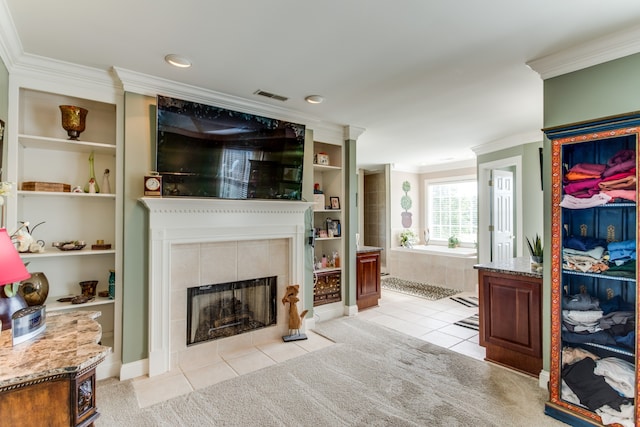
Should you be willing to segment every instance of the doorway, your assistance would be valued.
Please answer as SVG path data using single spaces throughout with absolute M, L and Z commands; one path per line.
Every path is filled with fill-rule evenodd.
M 522 202 L 522 156 L 516 156 L 478 165 L 478 205 L 479 209 L 478 258 L 480 263 L 496 261 L 501 257 L 516 257 L 522 255 L 522 244 L 521 240 L 523 223 Z M 502 180 L 511 173 L 511 183 L 512 195 L 507 206 L 497 206 L 494 200 L 495 193 L 500 193 L 500 197 L 506 197 L 502 190 L 495 192 L 495 186 L 491 186 L 493 177 L 498 176 Z M 502 215 L 501 221 L 506 220 L 508 216 L 511 223 L 508 228 L 511 228 L 510 233 L 504 232 L 496 233 L 496 220 L 495 215 Z M 504 213 L 511 209 L 512 214 Z M 505 181 L 501 181 L 501 185 L 505 185 Z M 511 242 L 507 246 L 506 242 Z M 502 247 L 498 248 L 499 243 Z

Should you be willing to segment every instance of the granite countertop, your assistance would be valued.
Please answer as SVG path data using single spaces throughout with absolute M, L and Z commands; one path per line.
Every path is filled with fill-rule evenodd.
M 66 312 L 47 313 L 46 322 L 46 330 L 31 340 L 12 346 L 11 330 L 2 331 L 0 335 L 0 389 L 60 374 L 67 374 L 81 371 L 102 361 L 111 352 L 111 348 L 97 344 L 102 334 L 101 326 L 95 319 L 102 314 L 98 311 L 75 311 Z
M 359 246 L 356 251 L 358 253 L 378 252 L 383 250 L 384 249 L 380 247 L 366 246 Z
M 541 269 L 534 269 L 531 265 L 530 257 L 521 257 L 513 258 L 509 260 L 500 262 L 494 262 L 474 265 L 475 269 L 485 270 L 489 271 L 514 274 L 518 275 L 538 278 L 542 278 L 543 274 Z

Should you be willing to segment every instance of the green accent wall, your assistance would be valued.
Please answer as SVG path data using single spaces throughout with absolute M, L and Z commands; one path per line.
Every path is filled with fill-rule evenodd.
M 124 249 L 123 254 L 123 320 L 122 343 L 122 359 L 125 364 L 148 358 L 148 217 L 145 209 L 137 200 L 143 196 L 143 176 L 152 170 L 152 146 L 155 142 L 155 98 L 127 92 L 125 96 L 125 124 L 124 169 L 123 176 L 125 184 L 123 206 Z
M 346 233 L 343 237 L 345 244 L 343 258 L 345 279 L 341 282 L 346 285 L 344 295 L 344 304 L 347 306 L 356 306 L 357 302 L 356 285 L 356 247 L 355 234 L 358 229 L 358 215 L 357 200 L 358 182 L 356 160 L 356 140 L 345 140 L 343 147 L 345 163 L 343 169 L 345 175 L 344 213 L 345 229 Z
M 0 118 L 7 126 L 8 108 L 8 96 L 9 74 L 4 62 L 0 58 Z M 0 142 L 0 170 L 4 171 L 4 159 L 6 159 L 6 143 Z M 0 181 L 4 180 L 3 179 L 3 174 L 0 174 Z M 5 131 L 6 134 L 6 128 Z
M 549 79 L 544 81 L 544 127 L 551 127 L 605 117 L 640 110 L 640 53 L 629 56 Z M 548 371 L 550 364 L 550 297 L 551 280 L 549 268 L 545 268 L 543 286 L 543 349 L 543 368 Z M 550 265 L 551 221 L 551 193 L 549 180 L 545 180 L 544 194 L 544 223 L 545 265 Z M 549 140 L 544 140 L 544 177 L 551 177 L 551 149 Z

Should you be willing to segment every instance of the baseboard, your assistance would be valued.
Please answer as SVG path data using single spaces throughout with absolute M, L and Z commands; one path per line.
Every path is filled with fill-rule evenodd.
M 122 364 L 120 371 L 120 381 L 131 379 L 141 376 L 148 375 L 149 371 L 149 359 L 143 359 L 137 361 L 125 364 Z
M 550 378 L 550 374 L 547 370 L 546 372 L 543 368 L 540 373 L 538 379 L 538 383 L 540 388 L 542 388 L 546 390 L 548 390 L 548 385 Z

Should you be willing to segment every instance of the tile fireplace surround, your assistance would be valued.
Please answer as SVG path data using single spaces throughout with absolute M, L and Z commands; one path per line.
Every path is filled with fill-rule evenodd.
M 288 333 L 287 308 L 280 303 L 286 284 L 304 284 L 304 255 L 308 249 L 305 245 L 305 214 L 311 203 L 279 200 L 242 200 L 167 198 L 143 198 L 139 201 L 149 209 L 149 376 L 158 375 L 180 366 L 212 358 L 220 351 L 230 347 L 253 346 L 259 343 L 277 339 Z M 242 280 L 277 275 L 277 323 L 275 327 L 269 327 L 226 338 L 186 347 L 186 308 L 188 287 Z M 302 285 L 299 300 L 304 301 Z M 298 309 L 303 309 L 301 301 Z

